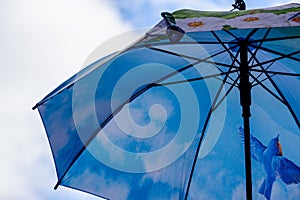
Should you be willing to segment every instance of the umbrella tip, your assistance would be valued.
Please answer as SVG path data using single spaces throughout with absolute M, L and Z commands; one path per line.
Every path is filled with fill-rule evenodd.
M 58 190 L 57 189 L 59 185 L 59 182 L 58 181 L 54 187 L 54 190 Z
M 31 108 L 33 109 L 31 110 L 35 110 L 38 106 L 38 104 L 37 104 Z

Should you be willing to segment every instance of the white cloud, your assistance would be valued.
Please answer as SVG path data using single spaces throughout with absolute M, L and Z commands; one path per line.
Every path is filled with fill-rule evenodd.
M 124 20 L 134 22 L 136 27 L 143 27 L 152 26 L 162 19 L 160 13 L 164 11 L 172 12 L 181 9 L 188 9 L 208 11 L 228 11 L 232 9 L 232 3 L 234 3 L 234 0 L 217 0 L 213 1 L 197 0 L 184 0 L 186 1 L 178 0 L 169 1 L 167 0 L 138 0 L 124 1 L 114 0 L 115 5 L 120 9 L 123 13 Z M 245 1 L 247 5 L 247 9 L 253 9 L 285 4 L 292 3 L 299 3 L 299 0 L 266 0 L 264 1 Z M 145 12 L 145 7 L 147 9 Z
M 240 183 L 240 184 L 236 186 L 237 187 L 233 190 L 232 199 L 233 200 L 235 200 L 244 199 L 246 194 L 245 193 L 245 185 L 244 183 Z
M 186 1 L 179 0 L 175 0 L 171 2 L 167 0 L 137 0 L 128 2 L 129 1 L 114 1 L 115 5 L 121 10 L 123 11 L 124 20 L 134 22 L 136 26 L 144 28 L 144 27 L 151 26 L 155 25 L 158 21 L 162 20 L 160 13 L 164 11 L 172 12 L 176 10 L 185 8 L 189 9 L 204 10 L 227 10 L 231 9 L 231 1 L 222 1 L 220 0 L 212 2 L 213 1 L 207 1 L 185 0 Z M 144 9 L 147 8 L 147 11 Z M 151 12 L 148 11 L 151 10 Z
M 1 169 L 0 174 L 2 181 L 0 185 L 0 199 L 92 199 L 91 195 L 87 195 L 60 187 L 55 193 L 52 189 L 56 181 L 54 167 L 50 150 L 42 124 L 36 111 L 32 112 L 30 108 L 40 99 L 61 82 L 79 70 L 82 64 L 92 51 L 102 42 L 118 33 L 129 30 L 131 26 L 121 21 L 120 16 L 108 0 L 28 0 L 24 1 L 20 0 L 3 0 L 0 7 L 0 53 L 1 57 L 0 62 L 1 69 L 0 78 L 1 103 L 0 108 L 1 112 L 0 119 L 1 123 L 0 130 L 1 137 L 0 146 Z M 141 20 L 156 22 L 161 19 L 159 13 L 166 8 L 167 1 L 160 2 L 152 0 L 154 8 L 148 13 L 154 13 L 143 19 L 143 15 L 139 15 Z M 211 6 L 197 1 L 186 1 L 187 5 L 180 5 L 179 0 L 174 3 L 177 7 L 185 7 L 189 6 L 201 10 L 213 9 Z M 134 7 L 137 13 L 145 13 L 145 8 L 138 7 L 139 1 L 129 4 L 126 8 Z M 278 3 L 288 3 L 286 1 L 278 1 Z M 224 4 L 219 4 L 222 9 Z M 273 5 L 277 3 L 272 1 Z M 155 20 L 152 15 L 156 16 Z
M 2 181 L 0 185 L 0 199 L 91 199 L 93 196 L 60 187 L 57 191 L 52 191 L 56 181 L 55 170 L 45 132 L 37 111 L 31 111 L 32 106 L 61 82 L 78 71 L 84 61 L 92 51 L 102 42 L 118 33 L 129 30 L 130 26 L 120 20 L 120 16 L 113 6 L 106 0 L 99 1 L 93 0 L 57 0 L 47 1 L 30 0 L 24 1 L 17 0 L 13 1 L 1 1 L 0 14 L 0 25 L 1 29 L 0 38 L 0 61 L 1 71 L 0 75 L 1 103 L 0 107 L 1 113 L 0 118 L 1 122 L 0 131 L 1 137 L 0 146 L 1 170 L 0 174 Z

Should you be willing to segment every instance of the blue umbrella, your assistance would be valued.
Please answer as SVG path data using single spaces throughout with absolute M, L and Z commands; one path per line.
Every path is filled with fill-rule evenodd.
M 293 199 L 299 190 L 300 175 L 299 170 L 300 158 L 297 148 L 300 143 L 300 95 L 298 86 L 300 82 L 300 29 L 299 4 L 290 4 L 272 8 L 232 12 L 209 12 L 189 10 L 180 10 L 172 13 L 162 12 L 163 20 L 145 34 L 143 38 L 122 51 L 101 59 L 86 67 L 61 85 L 37 104 L 34 108 L 38 108 L 46 130 L 55 163 L 58 181 L 55 188 L 61 185 L 83 191 L 109 199 L 244 199 L 259 198 L 262 194 L 268 199 Z M 276 147 L 272 154 L 264 152 L 272 147 L 265 144 L 280 134 L 275 143 Z M 273 188 L 266 185 L 271 176 Z

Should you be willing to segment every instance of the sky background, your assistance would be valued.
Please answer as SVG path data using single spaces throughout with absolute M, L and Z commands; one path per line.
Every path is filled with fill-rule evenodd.
M 233 1 L 225 0 L 207 1 L 201 0 L 117 0 L 0 0 L 0 64 L 1 68 L 0 79 L 1 102 L 0 107 L 0 157 L 1 161 L 0 170 L 1 183 L 0 188 L 0 200 L 8 200 L 29 199 L 33 200 L 48 199 L 100 199 L 90 195 L 63 187 L 59 187 L 57 191 L 53 190 L 56 180 L 55 168 L 47 138 L 37 110 L 33 111 L 31 109 L 35 104 L 62 82 L 75 73 L 80 70 L 87 57 L 100 45 L 115 35 L 138 28 L 145 28 L 153 26 L 161 19 L 160 15 L 161 11 L 173 11 L 180 8 L 190 8 L 200 10 L 230 10 Z M 289 1 L 285 0 L 252 0 L 246 1 L 248 9 L 272 6 L 293 2 L 300 4 L 300 0 Z

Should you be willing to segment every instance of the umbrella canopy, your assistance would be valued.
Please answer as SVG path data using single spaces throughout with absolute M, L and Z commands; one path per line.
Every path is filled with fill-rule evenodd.
M 148 32 L 143 38 L 124 50 L 97 61 L 76 74 L 48 95 L 35 106 L 39 111 L 45 127 L 54 158 L 59 185 L 77 189 L 109 199 L 244 199 L 247 194 L 247 199 L 262 197 L 280 199 L 290 199 L 299 197 L 300 187 L 295 184 L 300 182 L 300 159 L 298 148 L 300 141 L 300 94 L 298 86 L 300 85 L 300 4 L 290 4 L 272 8 L 233 12 L 208 12 L 189 10 L 180 10 L 173 13 L 162 13 L 164 19 Z

